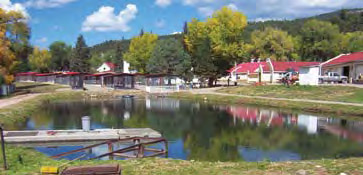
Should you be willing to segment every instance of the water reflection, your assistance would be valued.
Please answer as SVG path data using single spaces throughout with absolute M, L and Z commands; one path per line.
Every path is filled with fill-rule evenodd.
M 81 128 L 81 116 L 91 116 L 91 128 L 113 128 L 150 127 L 162 133 L 169 141 L 169 158 L 188 159 L 212 161 L 255 161 L 266 160 L 278 161 L 308 159 L 358 156 L 362 156 L 363 150 L 363 121 L 345 120 L 295 112 L 287 112 L 283 110 L 275 110 L 245 106 L 214 105 L 202 102 L 194 102 L 163 98 L 132 99 L 128 98 L 108 101 L 73 101 L 47 104 L 24 123 L 16 124 L 17 129 L 72 129 Z M 60 147 L 58 148 L 36 148 L 42 152 L 52 155 L 70 147 Z M 105 147 L 92 150 L 93 154 L 108 151 Z

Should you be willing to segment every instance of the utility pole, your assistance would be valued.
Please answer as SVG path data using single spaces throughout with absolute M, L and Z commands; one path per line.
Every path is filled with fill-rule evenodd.
M 2 166 L 4 166 L 4 170 L 7 170 L 6 153 L 5 155 L 5 142 L 3 132 L 3 128 L 0 124 L 0 131 L 1 143 L 2 149 L 3 161 L 4 165 Z

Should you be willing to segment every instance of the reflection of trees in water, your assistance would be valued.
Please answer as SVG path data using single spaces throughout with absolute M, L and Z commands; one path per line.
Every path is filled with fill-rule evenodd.
M 155 129 L 163 133 L 170 140 L 182 137 L 184 141 L 184 148 L 188 150 L 190 159 L 214 161 L 218 160 L 223 161 L 240 159 L 238 149 L 241 146 L 251 147 L 265 151 L 284 150 L 300 154 L 302 159 L 327 158 L 350 156 L 359 156 L 363 151 L 363 147 L 358 143 L 348 140 L 343 140 L 330 134 L 322 133 L 315 135 L 308 134 L 306 131 L 298 128 L 295 121 L 290 121 L 297 118 L 296 114 L 290 114 L 279 112 L 261 110 L 264 114 L 272 114 L 284 118 L 284 120 L 277 118 L 275 125 L 268 127 L 269 121 L 259 123 L 246 120 L 235 120 L 226 112 L 214 107 L 205 105 L 200 105 L 198 110 L 192 110 L 182 104 L 178 113 L 172 112 L 167 113 L 163 112 L 163 116 L 157 115 L 160 113 L 152 111 L 148 113 L 150 125 Z
M 303 159 L 320 158 L 324 157 L 326 158 L 346 156 L 359 156 L 363 151 L 363 146 L 353 141 L 345 140 L 331 134 L 325 132 L 321 132 L 317 134 L 307 134 L 307 130 L 298 128 L 299 122 L 296 121 L 298 114 L 286 113 L 279 111 L 251 108 L 239 107 L 240 109 L 217 105 L 210 105 L 203 103 L 191 103 L 187 101 L 183 101 L 173 102 L 171 106 L 178 106 L 173 110 L 154 109 L 160 101 L 156 103 L 149 110 L 146 106 L 146 102 L 142 100 L 132 99 L 121 99 L 112 101 L 70 102 L 50 104 L 43 110 L 34 114 L 32 120 L 35 124 L 35 128 L 39 128 L 43 126 L 52 126 L 56 129 L 72 129 L 81 127 L 81 117 L 86 115 L 91 116 L 92 123 L 104 128 L 140 127 L 150 127 L 164 134 L 167 139 L 171 141 L 182 138 L 184 142 L 184 148 L 188 154 L 189 159 L 216 161 L 218 160 L 223 161 L 240 160 L 240 150 L 241 146 L 254 148 L 266 151 L 283 150 L 300 154 Z M 351 126 L 351 121 L 345 122 L 345 127 Z M 165 102 L 170 103 L 170 101 L 162 100 Z M 126 114 L 130 114 L 129 119 Z M 327 123 L 335 123 L 331 121 Z
M 81 128 L 81 120 L 82 116 L 90 116 L 92 125 L 103 128 L 122 128 L 124 125 L 124 117 L 126 113 L 133 115 L 133 111 L 143 111 L 133 109 L 138 105 L 134 105 L 135 102 L 132 99 L 127 101 L 123 100 L 107 101 L 79 101 L 63 102 L 51 104 L 47 105 L 45 109 L 41 110 L 35 114 L 31 121 L 35 122 L 38 126 L 35 127 L 37 128 L 48 125 L 53 125 L 54 129 L 74 129 Z

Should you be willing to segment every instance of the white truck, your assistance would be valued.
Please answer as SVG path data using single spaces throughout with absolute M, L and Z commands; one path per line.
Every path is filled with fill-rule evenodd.
M 319 83 L 321 83 L 321 84 L 326 82 L 329 83 L 346 83 L 348 82 L 348 78 L 347 76 L 343 76 L 339 74 L 336 72 L 326 72 L 324 75 L 319 77 Z

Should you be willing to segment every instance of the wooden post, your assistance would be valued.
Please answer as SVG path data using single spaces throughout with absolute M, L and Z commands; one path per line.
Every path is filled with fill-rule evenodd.
M 137 153 L 137 158 L 143 158 L 144 156 L 144 146 L 142 143 L 139 147 L 138 154 Z
M 134 145 L 135 145 L 140 143 L 140 139 L 134 139 Z M 139 150 L 135 150 L 134 153 L 135 156 L 138 157 L 138 154 L 140 150 L 140 147 Z
M 113 152 L 113 146 L 112 142 L 108 142 L 107 145 L 108 143 L 108 150 L 109 152 Z M 110 161 L 111 160 L 114 160 L 114 158 L 112 154 L 109 156 Z
M 1 144 L 2 148 L 3 160 L 4 165 L 2 166 L 4 166 L 4 170 L 7 170 L 8 166 L 7 168 L 6 156 L 5 147 L 5 142 L 3 132 L 3 128 L 4 127 L 0 126 L 0 130 Z

